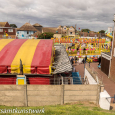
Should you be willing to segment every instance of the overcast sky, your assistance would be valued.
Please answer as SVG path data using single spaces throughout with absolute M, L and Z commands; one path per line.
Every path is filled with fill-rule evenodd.
M 65 26 L 63 25 L 71 26 L 75 26 L 76 23 L 77 25 L 77 29 L 80 28 L 82 29 L 87 28 L 93 31 L 106 30 L 107 30 L 108 27 L 113 27 L 113 19 L 115 12 L 115 0 L 0 0 L 0 22 L 4 22 L 8 21 L 11 24 L 15 24 L 19 27 L 18 28 L 20 27 L 27 22 L 31 21 L 30 22 L 31 24 L 38 23 L 42 25 L 44 27 L 57 27 L 60 25 Z

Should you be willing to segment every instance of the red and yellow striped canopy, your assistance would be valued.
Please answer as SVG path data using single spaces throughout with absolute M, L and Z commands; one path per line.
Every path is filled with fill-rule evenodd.
M 23 73 L 28 74 L 50 74 L 50 67 L 52 63 L 53 45 L 53 40 L 48 40 L 30 39 L 0 39 L 0 73 L 15 73 L 19 74 L 20 72 L 20 59 L 22 60 L 23 68 Z

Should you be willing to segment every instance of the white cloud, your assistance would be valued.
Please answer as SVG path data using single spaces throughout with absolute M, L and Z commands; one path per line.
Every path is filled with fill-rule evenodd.
M 68 25 L 73 26 L 77 23 L 77 27 L 84 28 L 88 28 L 93 31 L 98 31 L 103 29 L 105 30 L 109 27 L 107 26 L 113 27 L 113 16 L 115 12 L 115 6 L 114 8 L 115 1 L 113 0 L 86 0 L 88 1 L 84 0 L 0 0 L 0 21 L 7 21 L 10 23 L 15 23 L 19 27 L 30 20 L 31 24 L 38 23 L 44 26 L 51 27 L 56 27 L 60 25 Z

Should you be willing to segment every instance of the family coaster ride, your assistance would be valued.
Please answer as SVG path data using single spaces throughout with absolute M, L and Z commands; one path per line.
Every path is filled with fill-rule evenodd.
M 76 39 L 74 38 L 59 38 L 61 39 L 56 38 L 55 40 L 54 38 L 54 43 L 63 44 L 66 48 L 66 50 L 69 55 L 69 56 L 74 55 L 82 56 L 83 55 L 100 55 L 102 51 L 103 52 L 110 52 L 111 44 L 111 42 L 109 41 L 104 40 L 106 39 L 93 39 L 89 38 L 91 39 L 83 38 Z

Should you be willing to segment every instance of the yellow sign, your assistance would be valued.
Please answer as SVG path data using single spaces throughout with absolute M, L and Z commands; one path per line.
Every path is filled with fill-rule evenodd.
M 24 79 L 18 79 L 18 85 L 24 85 Z

